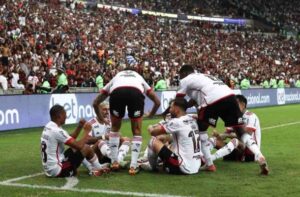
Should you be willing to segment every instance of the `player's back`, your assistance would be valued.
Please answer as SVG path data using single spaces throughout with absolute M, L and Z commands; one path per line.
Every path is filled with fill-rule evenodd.
M 174 150 L 179 156 L 183 161 L 183 165 L 182 163 L 181 169 L 187 173 L 197 173 L 201 164 L 200 159 L 200 145 L 199 132 L 197 124 L 195 120 L 192 116 L 188 115 L 186 115 L 179 118 L 171 119 L 174 123 L 174 127 L 177 127 L 177 132 L 172 133 L 173 139 L 174 140 L 173 144 Z
M 198 105 L 203 106 L 207 106 L 205 105 L 211 104 L 225 97 L 230 95 L 234 95 L 234 93 L 225 83 L 213 76 L 200 73 L 193 73 L 184 78 L 180 81 L 180 90 L 178 91 L 179 95 L 181 90 L 186 91 L 186 94 L 190 97 L 197 101 Z
M 150 87 L 145 81 L 142 76 L 137 73 L 137 72 L 130 70 L 126 70 L 118 73 L 111 81 L 108 85 L 110 87 L 105 86 L 104 89 L 109 92 L 111 92 L 118 88 L 123 88 L 121 87 L 130 88 L 135 88 L 141 91 L 141 93 L 145 93 L 147 90 L 151 89 Z
M 49 174 L 55 175 L 59 173 L 60 169 L 61 169 L 60 164 L 64 159 L 64 142 L 65 142 L 71 138 L 64 130 L 58 127 L 57 126 L 54 122 L 49 122 L 44 128 L 41 138 L 41 150 L 42 162 L 44 170 Z

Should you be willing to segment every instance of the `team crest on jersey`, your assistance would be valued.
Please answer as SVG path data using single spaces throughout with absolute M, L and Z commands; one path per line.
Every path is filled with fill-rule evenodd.
M 141 111 L 139 110 L 134 112 L 134 117 L 139 117 L 141 115 Z
M 238 120 L 238 124 L 243 124 L 244 123 L 243 118 L 239 118 Z

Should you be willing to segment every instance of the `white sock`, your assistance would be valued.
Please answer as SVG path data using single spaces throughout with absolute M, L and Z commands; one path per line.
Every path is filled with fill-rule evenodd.
M 141 148 L 142 142 L 142 136 L 134 136 L 132 140 L 131 151 L 132 151 L 131 154 L 131 162 L 130 167 L 132 167 L 136 168 L 137 166 L 137 162 Z
M 216 153 L 212 155 L 212 159 L 213 161 L 217 159 L 222 158 L 227 155 L 231 153 L 238 145 L 239 142 L 238 141 L 236 138 L 234 138 L 223 147 L 215 152 Z
M 90 164 L 91 162 L 92 169 L 100 169 L 102 167 L 100 163 L 99 162 L 98 157 L 95 155 L 97 154 L 95 154 L 92 159 L 89 160 Z
M 255 156 L 256 160 L 261 157 L 263 157 L 263 156 L 258 146 L 251 136 L 249 135 L 251 134 L 245 133 L 244 133 L 241 138 L 242 141 L 246 146 Z
M 120 140 L 120 133 L 118 132 L 110 132 L 109 135 L 109 148 L 111 152 L 110 155 L 111 161 L 112 163 L 118 161 L 118 152 Z
M 119 150 L 118 156 L 118 160 L 119 162 L 124 160 L 124 159 L 128 152 L 129 151 L 130 141 L 124 141 L 120 147 Z
M 91 163 L 85 158 L 82 162 L 83 166 L 84 166 L 91 172 L 93 168 Z
M 210 144 L 208 140 L 208 135 L 206 131 L 202 132 L 200 132 L 201 149 L 203 153 L 206 163 L 207 166 L 209 166 L 213 165 L 213 161 L 211 157 L 210 146 Z
M 109 159 L 111 155 L 110 154 L 111 152 L 109 147 L 107 143 L 107 142 L 102 140 L 98 145 L 98 147 L 102 155 L 102 156 L 109 157 Z

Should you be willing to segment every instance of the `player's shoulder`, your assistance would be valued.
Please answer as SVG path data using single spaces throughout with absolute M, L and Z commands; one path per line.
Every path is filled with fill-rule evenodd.
M 88 123 L 92 124 L 92 125 L 97 123 L 98 122 L 96 118 L 93 118 L 89 120 Z

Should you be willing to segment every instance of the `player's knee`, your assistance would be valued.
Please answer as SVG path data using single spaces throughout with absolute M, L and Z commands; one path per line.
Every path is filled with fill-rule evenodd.
M 237 138 L 233 138 L 232 140 L 231 138 L 231 141 L 235 149 L 239 146 L 239 140 Z
M 206 133 L 200 133 L 200 138 L 201 142 L 204 142 L 208 140 L 208 134 Z

